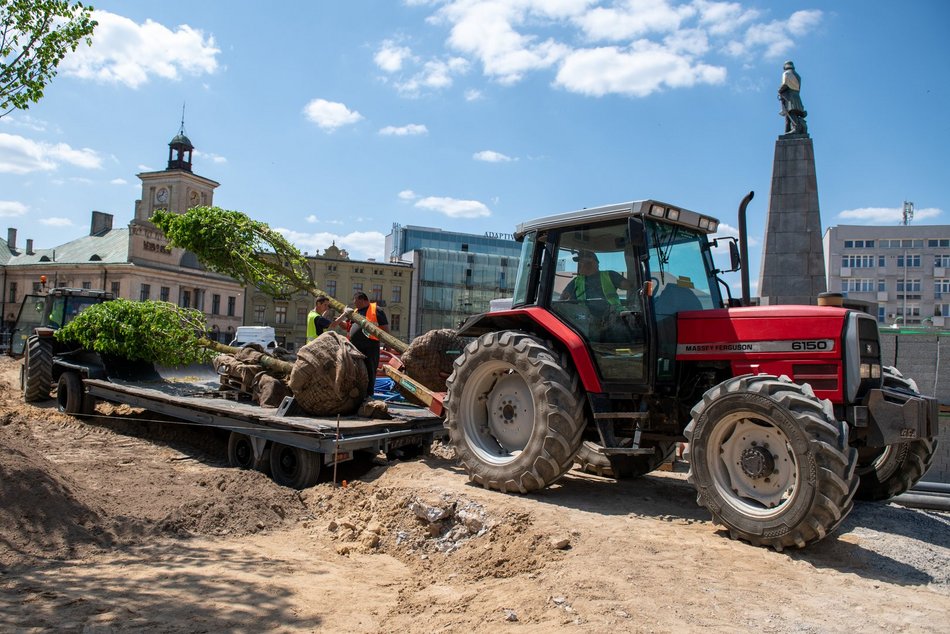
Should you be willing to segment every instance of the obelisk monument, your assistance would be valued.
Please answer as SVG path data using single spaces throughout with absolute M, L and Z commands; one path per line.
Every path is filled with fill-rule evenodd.
M 782 105 L 780 114 L 785 117 L 785 133 L 779 136 L 775 146 L 770 199 L 762 257 L 758 292 L 761 304 L 816 304 L 818 295 L 826 291 L 825 267 L 813 143 L 807 131 L 805 119 L 807 113 L 803 107 L 800 95 L 801 80 L 791 61 L 786 61 L 779 96 Z

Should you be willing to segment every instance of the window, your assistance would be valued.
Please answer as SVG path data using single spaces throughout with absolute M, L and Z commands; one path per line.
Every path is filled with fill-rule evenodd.
M 332 297 L 335 297 L 337 294 L 337 284 L 336 280 L 327 280 L 325 285 L 326 285 L 327 294 Z
M 934 294 L 935 298 L 941 298 L 945 296 L 950 297 L 950 279 L 942 279 L 934 279 Z
M 305 324 L 309 310 L 305 307 L 297 307 L 296 324 Z
M 182 290 L 181 293 L 180 306 L 186 308 L 191 308 L 191 291 L 187 290 Z
M 140 301 L 146 301 L 150 300 L 150 284 L 141 284 L 140 289 Z
M 120 293 L 120 282 L 116 281 L 115 281 L 111 283 L 111 290 L 112 294 L 116 297 L 119 297 Z
M 231 317 L 235 316 L 235 310 L 236 298 L 233 296 L 229 296 L 227 304 L 227 316 Z
M 877 290 L 880 292 L 884 292 L 887 290 L 886 285 L 886 280 L 884 279 L 879 279 L 878 281 L 878 285 Z
M 215 315 L 219 315 L 220 313 L 221 298 L 220 294 L 213 294 L 212 299 L 212 307 L 211 314 Z
M 17 283 L 11 282 L 9 285 L 9 293 L 8 298 L 9 296 L 8 303 L 16 303 L 17 289 Z
M 878 267 L 881 268 L 886 268 L 886 256 L 882 255 L 881 255 L 879 256 L 878 257 Z
M 844 240 L 844 248 L 874 248 L 875 240 Z
M 363 292 L 363 284 L 358 282 L 357 283 L 353 283 L 352 290 L 352 294 L 354 295 L 360 292 Z
M 85 289 L 91 289 L 91 282 L 89 281 L 83 281 L 82 284 L 82 288 Z
M 254 319 L 255 323 L 261 324 L 265 323 L 265 318 L 266 306 L 263 304 L 254 304 Z
M 275 305 L 275 324 L 287 324 L 287 305 Z
M 934 316 L 950 316 L 950 303 L 943 303 L 939 304 L 936 304 L 934 308 Z
M 886 305 L 878 305 L 878 322 L 884 323 L 886 319 Z
M 869 268 L 875 266 L 875 258 L 871 255 L 854 255 L 850 256 L 843 256 L 841 264 L 842 268 Z
M 399 332 L 401 329 L 401 314 L 395 314 L 390 317 L 390 328 L 392 332 Z
M 392 288 L 391 303 L 397 303 L 401 302 L 401 286 L 393 286 Z
M 919 268 L 921 265 L 921 255 L 907 255 L 905 260 L 905 255 L 898 255 L 897 258 L 897 268 L 904 268 L 906 263 L 906 268 Z
M 847 292 L 874 292 L 874 280 L 868 279 L 842 279 L 842 291 Z
M 928 240 L 928 247 L 933 248 L 945 248 L 950 247 L 950 239 L 942 239 L 938 240 L 936 239 Z
M 170 292 L 170 287 L 162 286 L 160 289 L 160 300 L 165 302 L 169 302 Z
M 950 267 L 950 255 L 936 255 L 934 263 L 935 267 L 939 267 L 946 268 Z
M 383 292 L 383 288 L 381 284 L 373 284 L 371 298 L 370 296 L 371 301 L 375 302 L 379 302 L 382 300 Z
M 904 292 L 906 286 L 906 292 L 911 293 L 915 292 L 919 294 L 921 286 L 921 279 L 907 279 L 906 282 L 902 279 L 897 279 L 897 292 Z
M 33 293 L 40 293 L 42 290 L 42 284 L 39 282 L 34 282 L 32 286 L 32 289 Z

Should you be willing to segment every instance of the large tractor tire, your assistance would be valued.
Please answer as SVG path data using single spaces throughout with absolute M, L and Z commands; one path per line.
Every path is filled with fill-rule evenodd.
M 26 402 L 37 402 L 47 400 L 51 397 L 52 379 L 52 346 L 50 340 L 33 335 L 27 341 L 26 353 L 21 370 L 21 384 Z
M 726 527 L 731 537 L 780 550 L 791 547 L 801 548 L 833 531 L 850 512 L 858 482 L 855 472 L 857 452 L 848 446 L 848 426 L 835 419 L 830 402 L 818 400 L 809 385 L 797 385 L 784 376 L 746 375 L 730 379 L 707 391 L 691 413 L 692 419 L 684 432 L 689 443 L 686 455 L 690 466 L 688 479 L 698 491 L 697 502 L 711 512 L 715 522 Z
M 937 445 L 937 440 L 924 438 L 889 445 L 885 447 L 867 447 L 859 449 L 857 473 L 860 478 L 860 483 L 856 497 L 865 501 L 881 501 L 904 493 L 913 487 L 924 475 L 932 464 Z M 893 366 L 883 366 L 883 387 L 900 390 L 917 395 L 919 391 L 916 383 L 913 379 L 905 377 Z
M 575 458 L 575 462 L 582 471 L 605 477 L 612 477 L 616 479 L 633 479 L 647 474 L 655 470 L 671 456 L 675 448 L 675 443 L 669 442 L 652 443 L 653 454 L 637 455 L 617 455 L 608 457 L 604 452 L 604 447 L 599 443 L 591 441 L 584 441 Z M 642 447 L 650 447 L 652 444 L 642 443 Z
M 568 361 L 536 337 L 521 332 L 499 332 L 485 334 L 468 345 L 456 361 L 454 371 L 447 381 L 446 416 L 445 424 L 457 456 L 472 481 L 485 487 L 505 492 L 528 492 L 540 490 L 554 482 L 571 468 L 574 456 L 581 445 L 585 422 L 584 401 L 577 375 L 569 369 Z

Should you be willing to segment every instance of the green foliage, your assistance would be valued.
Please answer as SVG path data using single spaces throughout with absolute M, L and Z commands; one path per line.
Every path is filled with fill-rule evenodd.
M 91 36 L 98 23 L 91 18 L 93 7 L 84 7 L 80 1 L 74 4 L 63 0 L 0 0 L 0 118 L 15 109 L 27 109 L 41 98 L 45 87 L 57 73 L 57 67 L 68 52 L 75 51 L 81 41 L 91 46 Z
M 265 223 L 254 221 L 241 212 L 212 207 L 197 206 L 181 214 L 158 209 L 150 220 L 162 230 L 173 245 L 194 252 L 205 266 L 217 272 L 231 277 L 248 286 L 255 286 L 273 297 L 284 297 L 295 291 L 313 291 L 312 273 L 306 259 L 297 248 Z
M 87 349 L 132 360 L 142 360 L 168 366 L 176 366 L 210 361 L 215 353 L 202 347 L 200 340 L 207 328 L 203 314 L 197 310 L 182 308 L 168 302 L 150 301 L 133 301 L 122 298 L 93 305 L 85 309 L 68 324 L 54 334 L 58 340 L 77 344 Z

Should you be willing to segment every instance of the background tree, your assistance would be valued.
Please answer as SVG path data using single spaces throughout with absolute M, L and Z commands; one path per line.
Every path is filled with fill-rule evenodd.
M 68 52 L 75 51 L 81 41 L 91 46 L 91 36 L 98 23 L 91 18 L 93 7 L 61 0 L 0 0 L 0 118 L 16 109 L 24 110 L 42 98 L 45 87 L 57 73 L 57 67 Z

